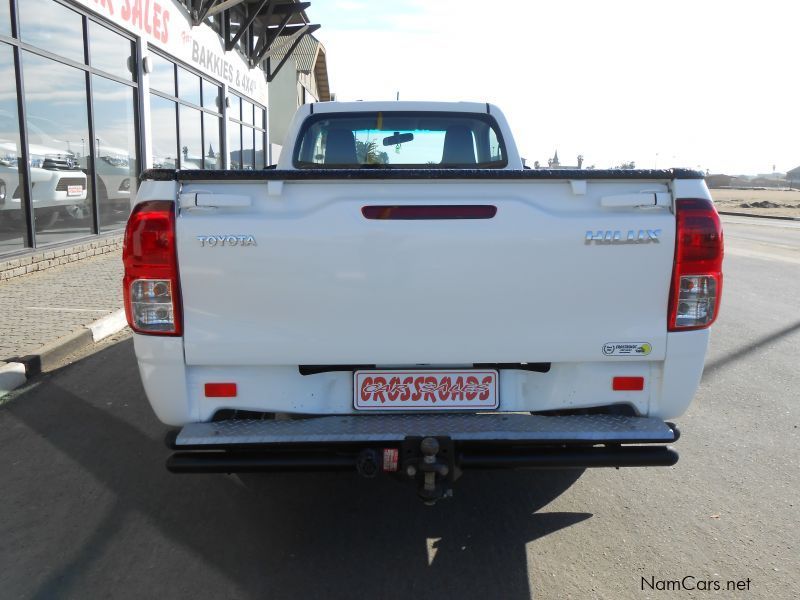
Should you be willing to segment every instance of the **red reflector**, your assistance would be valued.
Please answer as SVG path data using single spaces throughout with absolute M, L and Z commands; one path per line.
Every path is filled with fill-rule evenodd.
M 237 397 L 237 383 L 205 383 L 205 397 Z
M 620 376 L 618 377 L 614 377 L 612 387 L 614 391 L 642 391 L 644 387 L 644 377 L 624 377 Z
M 387 206 L 362 206 L 362 213 L 365 218 L 375 220 L 444 220 L 467 219 L 490 219 L 494 217 L 497 211 L 497 207 L 493 205 L 391 205 Z

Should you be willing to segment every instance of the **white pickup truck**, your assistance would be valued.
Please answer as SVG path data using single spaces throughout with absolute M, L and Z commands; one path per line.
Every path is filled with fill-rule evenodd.
M 158 419 L 172 426 L 168 467 L 172 472 L 203 472 L 356 470 L 367 477 L 390 474 L 413 481 L 426 502 L 450 494 L 451 484 L 467 469 L 650 466 L 675 464 L 678 429 L 667 421 L 683 414 L 701 379 L 710 326 L 718 314 L 722 282 L 722 228 L 701 173 L 683 170 L 533 170 L 524 168 L 504 115 L 489 103 L 335 102 L 305 105 L 296 114 L 277 168 L 257 171 L 154 170 L 146 172 L 125 233 L 125 304 L 144 388 Z

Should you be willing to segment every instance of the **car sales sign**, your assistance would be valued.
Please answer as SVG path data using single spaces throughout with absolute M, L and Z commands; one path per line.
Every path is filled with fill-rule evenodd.
M 354 407 L 358 410 L 372 410 L 376 411 L 399 410 L 413 411 L 424 410 L 490 410 L 498 407 L 498 372 L 494 370 L 372 370 L 356 371 L 354 375 Z

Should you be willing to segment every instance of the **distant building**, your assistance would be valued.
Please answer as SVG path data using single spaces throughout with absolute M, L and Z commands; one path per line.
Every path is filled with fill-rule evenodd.
M 786 174 L 777 172 L 772 172 L 770 173 L 761 173 L 756 175 L 756 178 L 767 180 L 782 181 L 786 176 Z
M 581 154 L 577 156 L 577 165 L 562 165 L 559 160 L 557 150 L 556 150 L 552 158 L 548 159 L 547 164 L 549 169 L 562 170 L 567 170 L 582 169 L 584 158 Z M 535 168 L 541 168 L 537 160 L 535 164 Z
M 783 178 L 778 179 L 769 177 L 741 175 L 733 176 L 722 174 L 710 174 L 705 177 L 706 184 L 710 188 L 746 188 L 768 187 L 772 188 L 785 186 L 786 182 Z M 798 182 L 800 182 L 800 175 L 798 175 Z
M 757 176 L 749 181 L 749 185 L 753 187 L 764 188 L 781 188 L 785 186 L 785 180 L 781 179 L 776 179 L 761 177 Z
M 705 178 L 707 186 L 711 188 L 731 187 L 732 183 L 735 178 L 733 176 L 722 174 L 712 174 L 714 175 L 709 175 Z
M 276 63 L 286 61 L 285 67 L 280 70 L 270 85 L 269 94 L 269 135 L 271 142 L 271 163 L 275 164 L 278 159 L 292 119 L 297 109 L 304 104 L 316 102 L 326 102 L 334 99 L 330 91 L 328 78 L 325 46 L 312 35 L 306 35 L 287 59 L 285 52 L 278 51 L 274 56 Z

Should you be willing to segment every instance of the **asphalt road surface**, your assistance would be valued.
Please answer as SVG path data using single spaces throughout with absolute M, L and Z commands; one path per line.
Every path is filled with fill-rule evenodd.
M 674 468 L 467 474 L 457 486 L 455 497 L 430 509 L 417 501 L 411 488 L 392 481 L 366 481 L 352 475 L 239 477 L 219 475 L 179 476 L 164 472 L 163 429 L 146 404 L 135 367 L 131 341 L 125 336 L 64 368 L 43 376 L 0 408 L 0 598 L 10 598 L 481 598 L 745 598 L 794 599 L 800 597 L 800 526 L 800 436 L 798 350 L 800 343 L 800 229 L 797 224 L 750 219 L 726 219 L 727 253 L 723 312 L 715 329 L 702 387 L 689 412 L 681 420 L 680 461 Z M 679 580 L 696 591 L 661 591 L 668 580 Z M 700 591 L 706 580 L 720 581 L 723 591 Z M 725 592 L 729 580 L 744 590 Z

